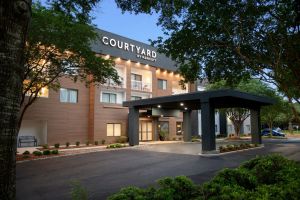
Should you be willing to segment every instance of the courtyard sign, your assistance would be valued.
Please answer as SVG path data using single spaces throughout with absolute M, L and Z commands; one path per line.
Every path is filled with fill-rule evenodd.
M 115 38 L 110 38 L 106 36 L 103 36 L 102 39 L 102 43 L 105 45 L 113 47 L 124 50 L 125 51 L 131 52 L 136 54 L 136 57 L 142 59 L 154 62 L 156 62 L 157 53 L 155 51 L 133 44 L 129 43 L 114 39 Z

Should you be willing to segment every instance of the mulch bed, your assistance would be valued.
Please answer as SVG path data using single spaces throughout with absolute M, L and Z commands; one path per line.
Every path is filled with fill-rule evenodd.
M 45 148 L 41 147 L 43 148 L 36 148 L 41 151 L 48 150 L 54 150 L 69 149 L 74 149 L 83 148 L 90 147 L 94 147 L 107 146 L 105 145 L 90 145 L 86 146 L 76 146 L 62 147 L 57 148 L 53 147 Z
M 16 155 L 16 161 L 32 160 L 41 159 L 52 157 L 56 157 L 60 155 L 61 155 L 61 153 L 59 154 L 54 154 L 46 155 L 36 156 L 32 154 L 27 155 L 19 154 Z

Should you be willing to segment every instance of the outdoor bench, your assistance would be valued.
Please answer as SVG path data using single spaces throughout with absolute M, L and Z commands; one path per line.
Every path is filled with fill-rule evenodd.
M 34 146 L 37 146 L 37 140 L 35 136 L 19 136 L 18 143 L 18 147 L 21 147 L 22 145 L 22 143 L 34 143 Z

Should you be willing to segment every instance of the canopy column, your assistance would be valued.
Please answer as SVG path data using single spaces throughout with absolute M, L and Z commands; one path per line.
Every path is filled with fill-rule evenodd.
M 203 154 L 208 153 L 216 153 L 216 146 L 215 127 L 215 115 L 214 108 L 209 101 L 204 101 L 206 102 L 201 102 L 201 114 L 202 134 L 202 152 Z
M 185 142 L 191 141 L 191 134 L 192 136 L 191 131 L 191 111 L 188 110 L 183 112 L 183 138 Z
M 139 109 L 136 107 L 129 107 L 128 122 L 128 130 L 129 144 L 130 146 L 139 145 Z
M 261 144 L 262 142 L 260 130 L 261 125 L 260 118 L 260 108 L 255 108 L 257 109 L 251 109 L 250 112 L 251 129 L 251 140 L 253 144 Z

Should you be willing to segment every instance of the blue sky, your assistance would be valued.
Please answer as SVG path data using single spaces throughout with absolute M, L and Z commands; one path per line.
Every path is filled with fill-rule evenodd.
M 136 40 L 149 44 L 149 39 L 155 39 L 159 36 L 163 36 L 163 34 L 160 27 L 159 28 L 156 24 L 158 16 L 157 14 L 149 15 L 143 14 L 135 15 L 128 12 L 122 14 L 121 10 L 117 6 L 114 0 L 103 0 L 94 10 L 92 14 L 94 18 L 93 22 L 98 28 L 117 34 Z

